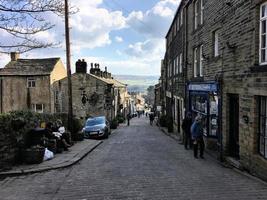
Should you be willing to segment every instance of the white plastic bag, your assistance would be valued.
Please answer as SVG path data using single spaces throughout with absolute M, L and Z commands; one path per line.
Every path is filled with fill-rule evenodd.
M 54 153 L 46 148 L 45 147 L 45 151 L 43 161 L 49 160 L 53 158 L 54 157 Z

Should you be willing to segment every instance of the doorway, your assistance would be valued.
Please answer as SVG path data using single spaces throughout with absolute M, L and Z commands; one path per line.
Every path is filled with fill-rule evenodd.
M 229 134 L 228 132 L 229 138 L 229 155 L 234 158 L 238 159 L 240 158 L 239 155 L 239 96 L 236 94 L 230 94 L 228 95 L 229 109 L 229 119 L 228 117 L 229 123 Z

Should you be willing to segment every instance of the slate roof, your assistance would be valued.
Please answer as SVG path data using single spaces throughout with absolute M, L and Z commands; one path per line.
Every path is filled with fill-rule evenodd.
M 126 87 L 126 84 L 124 84 L 115 79 L 100 77 L 92 74 L 88 74 L 96 78 L 97 79 L 98 79 L 108 84 L 111 84 L 117 87 Z
M 5 67 L 0 69 L 0 75 L 4 75 L 11 76 L 13 75 L 18 76 L 23 76 L 28 75 L 26 76 L 33 75 L 50 75 L 50 74 L 53 70 L 56 64 L 60 59 L 61 58 L 45 58 L 43 59 L 19 59 L 16 61 L 10 61 Z

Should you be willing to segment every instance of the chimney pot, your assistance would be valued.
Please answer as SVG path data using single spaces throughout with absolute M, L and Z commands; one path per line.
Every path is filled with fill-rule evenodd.
M 11 57 L 11 61 L 17 61 L 18 60 L 20 55 L 19 52 L 11 52 L 10 55 Z

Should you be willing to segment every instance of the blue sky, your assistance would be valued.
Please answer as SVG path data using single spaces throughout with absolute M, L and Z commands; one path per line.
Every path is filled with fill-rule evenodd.
M 70 22 L 71 24 L 71 36 L 72 70 L 74 73 L 74 63 L 79 58 L 84 58 L 88 63 L 95 62 L 99 63 L 102 68 L 107 66 L 109 71 L 113 74 L 151 75 L 160 75 L 160 60 L 163 58 L 165 50 L 165 37 L 176 10 L 180 1 L 178 0 L 84 0 L 70 0 L 72 5 L 79 8 L 79 12 L 71 16 Z M 62 43 L 61 47 L 57 48 L 31 51 L 20 56 L 23 58 L 61 57 L 65 63 L 64 38 L 64 23 L 62 19 L 51 14 L 46 18 L 56 24 L 55 28 L 46 32 L 37 35 L 38 39 Z M 1 55 L 0 67 L 8 62 L 9 57 Z

